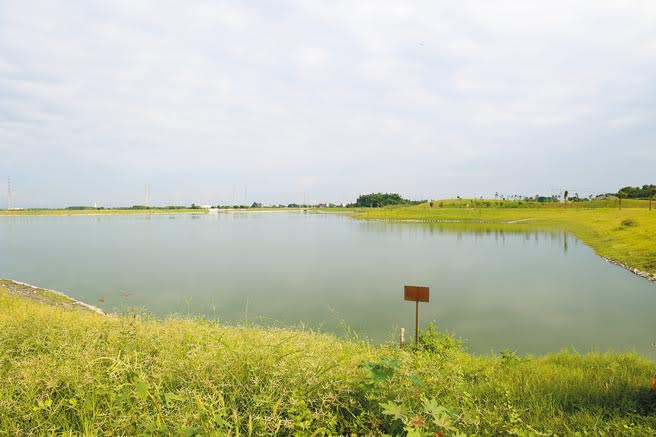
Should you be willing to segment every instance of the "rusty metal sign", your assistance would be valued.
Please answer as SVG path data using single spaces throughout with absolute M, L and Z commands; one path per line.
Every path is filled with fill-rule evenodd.
M 414 286 L 406 285 L 404 288 L 404 300 L 409 301 L 425 302 L 429 302 L 429 287 L 418 286 Z
M 419 302 L 429 302 L 429 288 L 422 286 L 416 286 L 404 285 L 404 300 L 409 301 L 414 301 L 416 305 L 415 333 L 415 344 L 418 344 L 419 334 Z

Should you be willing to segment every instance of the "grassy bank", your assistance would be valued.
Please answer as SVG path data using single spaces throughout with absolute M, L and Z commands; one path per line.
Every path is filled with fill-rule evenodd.
M 577 431 L 594 435 L 656 435 L 656 397 L 650 386 L 656 363 L 633 354 L 578 354 L 567 352 L 539 357 L 518 357 L 510 353 L 493 356 L 472 356 L 463 351 L 458 342 L 431 329 L 424 332 L 422 350 L 414 353 L 391 345 L 374 346 L 305 331 L 222 325 L 203 319 L 150 320 L 135 314 L 104 316 L 92 312 L 71 310 L 11 295 L 0 282 L 0 381 L 11 382 L 0 385 L 0 435 L 299 435 L 413 435 L 512 435 L 569 435 Z
M 433 200 L 433 206 L 426 204 L 410 207 L 394 207 L 360 210 L 354 213 L 357 218 L 406 221 L 415 220 L 430 222 L 464 222 L 470 226 L 482 223 L 487 225 L 493 224 L 510 229 L 559 229 L 570 232 L 594 249 L 597 254 L 626 265 L 656 275 L 656 210 L 649 211 L 647 201 L 637 200 L 624 200 L 622 209 L 617 208 L 617 199 L 609 200 L 560 204 L 540 204 L 536 202 L 529 202 L 456 199 L 458 200 Z

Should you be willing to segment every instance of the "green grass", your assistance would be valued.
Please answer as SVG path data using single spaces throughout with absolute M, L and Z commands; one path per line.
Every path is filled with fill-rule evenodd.
M 89 312 L 72 311 L 8 295 L 0 283 L 0 381 L 0 435 L 281 435 L 435 435 L 438 431 L 450 435 L 539 435 L 571 435 L 576 431 L 590 435 L 656 435 L 656 394 L 649 388 L 656 363 L 635 354 L 579 354 L 566 352 L 540 357 L 519 357 L 509 352 L 494 356 L 469 356 L 455 340 L 430 328 L 424 332 L 421 351 L 400 350 L 393 344 L 375 346 L 301 330 L 222 325 L 209 320 L 171 318 L 160 322 L 136 315 L 104 316 Z
M 163 208 L 151 209 L 112 209 L 106 208 L 104 209 L 90 209 L 80 210 L 58 209 L 36 209 L 14 210 L 0 210 L 0 216 L 19 216 L 64 215 L 111 215 L 134 214 L 158 214 L 181 213 L 195 213 L 199 214 L 208 212 L 208 209 L 193 209 L 189 208 L 179 209 L 167 209 Z
M 56 303 L 73 303 L 76 301 L 69 297 L 62 294 L 56 293 L 48 290 L 38 289 L 36 293 L 49 300 Z
M 355 217 L 366 219 L 376 219 L 402 221 L 412 220 L 449 223 L 460 222 L 470 227 L 480 224 L 487 226 L 493 225 L 509 229 L 558 229 L 570 232 L 594 249 L 597 254 L 640 270 L 656 274 L 656 210 L 649 211 L 647 201 L 625 199 L 621 210 L 616 207 L 617 199 L 563 204 L 542 204 L 533 202 L 451 199 L 453 200 L 435 200 L 432 207 L 428 204 L 409 207 L 397 207 L 366 209 L 354 212 Z
M 76 302 L 75 300 L 64 294 L 53 291 L 40 288 L 30 288 L 26 287 L 29 291 L 34 293 L 38 295 L 43 298 L 46 302 L 50 302 L 54 304 L 72 304 Z M 0 279 L 0 287 L 6 289 L 5 287 L 12 281 L 4 279 Z

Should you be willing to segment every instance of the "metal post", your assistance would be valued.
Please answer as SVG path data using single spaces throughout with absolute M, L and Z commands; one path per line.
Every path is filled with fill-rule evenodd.
M 416 301 L 416 314 L 415 333 L 415 345 L 418 346 L 418 342 L 419 318 L 419 301 Z
M 419 339 L 419 302 L 429 302 L 429 287 L 405 285 L 404 288 L 404 300 L 409 301 L 415 301 L 416 307 L 415 334 L 415 345 L 418 345 Z
M 405 340 L 404 336 L 405 332 L 405 328 L 400 328 L 400 348 L 402 348 L 404 346 Z

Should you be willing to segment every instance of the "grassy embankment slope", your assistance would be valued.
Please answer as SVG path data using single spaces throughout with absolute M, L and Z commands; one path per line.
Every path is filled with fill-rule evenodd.
M 656 363 L 634 354 L 577 354 L 565 352 L 541 357 L 517 357 L 510 353 L 497 356 L 473 356 L 464 352 L 452 338 L 427 330 L 423 349 L 414 353 L 391 345 L 375 346 L 306 331 L 223 325 L 203 319 L 148 320 L 137 315 L 104 316 L 88 311 L 68 309 L 10 295 L 5 283 L 0 282 L 0 381 L 0 435 L 242 435 L 438 435 L 465 435 L 460 433 L 487 435 L 568 435 L 576 431 L 599 435 L 656 435 L 656 393 L 649 387 Z
M 354 213 L 356 217 L 366 219 L 403 220 L 416 220 L 430 222 L 464 222 L 470 227 L 478 224 L 491 225 L 510 230 L 515 229 L 539 229 L 552 230 L 557 229 L 570 232 L 594 249 L 598 255 L 608 258 L 623 264 L 656 275 L 656 201 L 654 210 L 649 211 L 647 201 L 637 200 L 624 200 L 622 210 L 618 209 L 616 200 L 581 202 L 562 204 L 542 204 L 533 202 L 457 199 L 459 200 L 433 200 L 433 206 L 426 204 L 408 207 L 392 207 L 360 210 Z
M 0 216 L 30 216 L 53 215 L 61 216 L 62 215 L 109 215 L 132 214 L 158 214 L 181 213 L 208 213 L 207 209 L 178 208 L 174 209 L 159 208 L 153 209 L 114 209 L 106 208 L 104 209 L 84 209 L 80 210 L 74 209 L 35 209 L 13 210 L 0 210 Z

